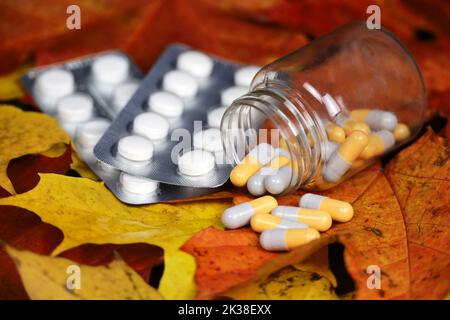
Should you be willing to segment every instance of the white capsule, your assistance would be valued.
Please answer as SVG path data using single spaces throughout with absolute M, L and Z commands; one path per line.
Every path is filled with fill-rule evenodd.
M 220 128 L 222 119 L 227 107 L 217 107 L 219 108 L 215 108 L 208 112 L 207 118 L 208 124 L 208 126 L 215 128 Z
M 100 139 L 104 133 L 110 126 L 111 122 L 105 119 L 97 119 L 85 123 L 79 126 L 76 131 L 76 141 L 81 147 L 86 148 L 93 148 L 97 143 Z
M 377 135 L 382 139 L 384 147 L 384 150 L 388 150 L 390 148 L 395 144 L 395 140 L 394 136 L 390 131 L 386 130 L 382 130 L 375 133 Z
M 75 90 L 75 83 L 73 75 L 70 71 L 59 69 L 50 69 L 40 74 L 37 78 L 34 85 L 34 92 L 38 104 L 45 112 L 52 113 L 56 110 L 56 104 L 59 99 L 74 92 Z
M 153 192 L 157 190 L 159 183 L 156 181 L 142 177 L 132 175 L 122 172 L 120 175 L 119 179 L 121 187 L 126 191 L 135 194 L 148 194 Z
M 260 238 L 260 244 L 265 250 L 272 251 L 283 251 L 288 250 L 286 240 L 286 229 L 269 229 L 271 230 L 266 230 L 261 233 Z
M 347 162 L 338 152 L 335 152 L 331 158 L 329 160 L 325 166 L 322 172 L 322 174 L 325 180 L 329 182 L 335 182 L 339 180 L 349 169 L 351 167 L 351 163 Z
M 260 171 L 259 171 L 251 177 L 250 178 L 247 182 L 247 189 L 252 195 L 257 196 L 261 196 L 265 194 L 266 190 L 264 184 L 264 180 L 266 177 L 266 175 L 261 174 L 261 168 Z
M 369 112 L 368 111 L 367 117 L 366 115 L 365 121 L 369 126 L 371 129 L 376 131 L 384 129 L 391 131 L 393 131 L 397 125 L 397 118 L 395 114 L 391 112 L 389 112 L 378 110 L 374 110 Z
M 151 140 L 157 141 L 162 139 L 166 137 L 169 131 L 170 126 L 168 120 L 162 116 L 158 114 L 151 112 L 146 112 L 148 113 L 143 113 L 136 116 L 133 122 L 133 132 L 136 134 L 141 135 Z
M 205 78 L 209 76 L 212 72 L 214 65 L 212 59 L 205 54 L 198 51 L 187 51 L 180 54 L 177 59 L 177 68 L 180 70 L 185 71 L 196 77 Z
M 167 92 L 163 91 L 159 91 L 150 95 L 148 101 L 148 106 L 150 110 L 154 112 L 169 118 L 179 117 L 183 113 L 184 105 L 182 99 L 178 96 L 174 94 Z
M 147 161 L 151 159 L 153 155 L 154 146 L 151 141 L 143 137 L 135 135 L 131 135 L 120 139 L 118 143 L 118 155 L 119 155 L 128 160 L 139 162 Z
M 221 102 L 223 106 L 227 107 L 231 105 L 234 100 L 240 97 L 248 92 L 248 89 L 245 87 L 238 86 L 234 86 L 226 89 L 221 92 Z
M 260 67 L 256 66 L 247 66 L 241 68 L 236 71 L 234 77 L 234 81 L 237 86 L 240 86 L 248 88 L 250 85 L 253 79 L 257 73 L 260 69 Z
M 280 194 L 288 188 L 291 181 L 292 175 L 292 168 L 288 165 L 280 168 L 275 174 L 266 176 L 264 180 L 264 185 L 266 190 L 270 193 L 275 195 Z
M 183 98 L 192 98 L 197 94 L 199 87 L 197 80 L 192 76 L 188 73 L 183 71 L 177 70 L 173 70 L 166 73 L 163 78 L 162 86 L 164 90 L 171 92 Z
M 271 229 L 263 231 L 260 237 L 260 243 L 263 248 L 269 251 L 283 251 L 292 249 L 306 244 L 316 239 L 320 239 L 320 233 L 316 230 L 312 228 L 303 229 Z
M 247 225 L 250 221 L 253 215 L 268 213 L 278 205 L 278 204 L 275 198 L 271 196 L 262 196 L 264 197 L 257 198 L 247 202 L 242 203 L 232 207 L 228 208 L 223 212 L 222 217 L 222 222 L 224 226 L 230 229 L 235 229 Z
M 181 155 L 178 160 L 178 168 L 180 173 L 184 175 L 191 176 L 200 176 L 206 174 L 214 169 L 215 163 L 215 158 L 210 152 L 202 150 L 192 150 L 194 151 L 189 151 Z
M 93 100 L 91 96 L 83 93 L 76 93 L 71 95 L 66 96 L 60 99 L 57 104 L 57 114 L 58 120 L 62 122 L 77 123 L 84 122 L 92 118 L 94 111 L 94 104 Z
M 115 89 L 113 94 L 112 103 L 113 108 L 116 114 L 118 114 L 125 106 L 137 90 L 139 87 L 139 83 L 136 81 L 130 81 L 118 85 Z
M 220 129 L 212 128 L 210 129 L 202 130 L 194 134 L 193 140 L 193 144 L 196 149 L 200 149 L 208 151 L 214 153 L 223 151 L 223 147 L 222 142 L 221 133 Z
M 273 157 L 275 150 L 272 146 L 266 143 L 260 143 L 251 150 L 233 169 L 230 174 L 230 180 L 235 186 L 242 187 L 246 185 L 249 179 L 261 169 L 261 167 L 268 163 Z

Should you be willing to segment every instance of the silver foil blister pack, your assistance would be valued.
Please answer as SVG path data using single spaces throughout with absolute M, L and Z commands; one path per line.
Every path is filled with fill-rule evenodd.
M 186 53 L 205 55 L 179 44 L 169 46 L 160 57 L 154 66 L 142 81 L 140 87 L 97 144 L 94 150 L 96 158 L 116 169 L 135 175 L 177 186 L 200 188 L 215 188 L 224 184 L 228 179 L 232 167 L 224 161 L 217 161 L 217 156 L 212 170 L 204 174 L 195 175 L 182 174 L 178 164 L 179 157 L 187 150 L 196 150 L 191 139 L 199 129 L 207 127 L 209 113 L 221 106 L 227 106 L 230 102 L 224 103 L 223 93 L 228 89 L 236 87 L 235 73 L 243 66 L 209 56 L 212 66 L 209 76 L 200 76 L 180 69 L 179 57 Z M 162 139 L 153 143 L 152 155 L 145 161 L 131 161 L 119 152 L 119 142 L 126 138 L 139 136 L 135 129 L 137 117 L 154 111 L 150 106 L 152 97 L 159 93 L 168 91 L 182 100 L 183 108 L 183 113 L 175 117 L 167 117 L 170 127 L 166 136 Z M 195 78 L 198 90 L 192 95 L 189 87 L 190 83 L 183 83 L 183 76 Z M 160 127 L 160 123 L 149 121 L 146 128 Z M 238 87 L 239 96 L 247 92 L 248 87 Z M 188 147 L 183 149 L 183 143 L 187 143 Z M 128 142 L 138 143 L 130 138 Z M 130 153 L 134 150 L 125 150 Z M 186 68 L 191 68 L 187 63 Z
M 119 51 L 109 51 L 101 53 L 36 68 L 24 75 L 21 80 L 24 86 L 31 95 L 42 111 L 57 118 L 63 128 L 68 129 L 58 116 L 58 100 L 76 93 L 82 93 L 92 98 L 93 108 L 92 116 L 85 121 L 73 122 L 74 126 L 68 128 L 78 153 L 81 158 L 105 183 L 110 190 L 123 202 L 130 204 L 142 204 L 153 203 L 199 196 L 217 191 L 212 189 L 181 187 L 164 184 L 159 184 L 155 191 L 146 193 L 135 193 L 127 192 L 121 185 L 120 180 L 121 172 L 96 159 L 93 152 L 94 146 L 132 95 L 130 89 L 136 90 L 143 75 L 138 66 L 125 54 Z M 107 56 L 117 56 L 127 61 L 128 69 L 127 76 L 117 84 L 111 83 L 97 87 L 95 83 L 92 68 L 94 61 Z M 37 79 L 49 71 L 53 72 L 54 70 L 63 72 L 43 86 L 48 90 L 55 90 L 59 95 L 58 99 L 54 99 L 53 104 L 46 103 L 46 99 L 42 97 L 43 90 L 36 83 Z M 63 85 L 63 91 L 54 80 L 65 81 L 69 73 L 72 78 L 71 88 Z M 115 91 L 122 89 L 126 89 L 125 95 L 115 95 Z M 91 130 L 77 130 L 79 126 L 85 128 L 89 126 Z M 78 134 L 80 131 L 86 134 Z M 127 87 L 128 83 L 132 85 Z

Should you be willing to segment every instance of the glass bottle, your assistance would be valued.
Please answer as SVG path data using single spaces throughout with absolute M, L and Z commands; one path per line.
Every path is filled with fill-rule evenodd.
M 414 138 L 422 126 L 426 104 L 426 96 L 422 76 L 411 54 L 400 41 L 385 29 L 367 29 L 365 22 L 358 21 L 349 23 L 297 50 L 263 67 L 254 77 L 248 93 L 235 100 L 222 117 L 221 129 L 226 156 L 234 165 L 239 164 L 245 156 L 261 142 L 268 141 L 271 145 L 285 149 L 289 155 L 291 171 L 290 180 L 282 193 L 287 193 L 298 189 L 321 190 L 332 187 L 370 165 L 385 154 L 394 150 Z

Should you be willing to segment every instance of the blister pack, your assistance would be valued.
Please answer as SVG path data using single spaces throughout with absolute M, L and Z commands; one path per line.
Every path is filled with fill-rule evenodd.
M 93 153 L 94 147 L 114 119 L 138 88 L 143 75 L 140 70 L 127 55 L 119 51 L 110 51 L 101 53 L 46 66 L 37 68 L 25 74 L 21 79 L 24 86 L 33 97 L 35 101 L 42 111 L 55 117 L 59 123 L 69 134 L 73 139 L 77 152 L 85 162 L 105 183 L 108 187 L 121 201 L 131 204 L 141 204 L 152 203 L 198 196 L 214 192 L 218 190 L 197 188 L 181 187 L 162 184 L 147 179 L 126 174 L 96 159 Z
M 215 188 L 224 184 L 228 179 L 232 168 L 225 160 L 219 127 L 225 109 L 233 100 L 246 93 L 254 74 L 258 71 L 257 67 L 240 65 L 219 59 L 177 44 L 169 46 L 142 81 L 140 87 L 97 144 L 94 150 L 95 156 L 104 163 L 127 173 L 173 185 L 198 188 Z

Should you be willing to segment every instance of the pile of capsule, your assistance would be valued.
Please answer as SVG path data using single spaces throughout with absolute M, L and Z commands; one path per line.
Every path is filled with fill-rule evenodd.
M 398 142 L 405 140 L 410 136 L 410 130 L 407 125 L 398 122 L 395 113 L 379 110 L 359 109 L 350 113 L 350 117 L 337 119 L 336 123 L 328 122 L 326 126 L 327 137 L 324 155 L 325 164 L 317 183 L 334 183 L 338 181 L 352 168 L 361 167 L 371 159 L 386 152 Z M 278 195 L 285 191 L 291 183 L 291 178 L 295 179 L 295 173 L 286 142 L 280 138 L 279 148 L 275 148 L 271 145 L 266 143 L 260 143 L 251 150 L 231 172 L 230 179 L 235 186 L 242 187 L 246 186 L 249 192 L 255 196 L 261 196 L 267 193 Z M 315 148 L 311 137 L 309 141 L 310 147 Z
M 402 141 L 406 139 L 410 136 L 410 130 L 408 126 L 399 122 L 394 113 L 380 110 L 358 109 L 351 112 L 348 118 L 338 117 L 336 123 L 327 123 L 326 128 L 327 136 L 328 140 L 326 149 L 332 149 L 325 153 L 326 163 L 322 172 L 323 179 L 327 182 L 337 182 L 349 169 L 359 167 L 365 164 L 369 160 L 384 153 L 394 146 L 396 142 Z
M 299 201 L 299 207 L 289 206 L 278 206 L 277 200 L 271 196 L 264 196 L 229 208 L 224 211 L 222 215 L 222 221 L 225 227 L 230 229 L 234 229 L 246 226 L 250 223 L 252 229 L 256 232 L 261 233 L 260 238 L 260 244 L 265 250 L 272 251 L 286 251 L 305 244 L 313 240 L 320 238 L 320 233 L 328 230 L 332 225 L 332 221 L 341 222 L 347 222 L 351 220 L 353 216 L 353 207 L 349 203 L 314 194 L 308 193 L 302 196 Z

